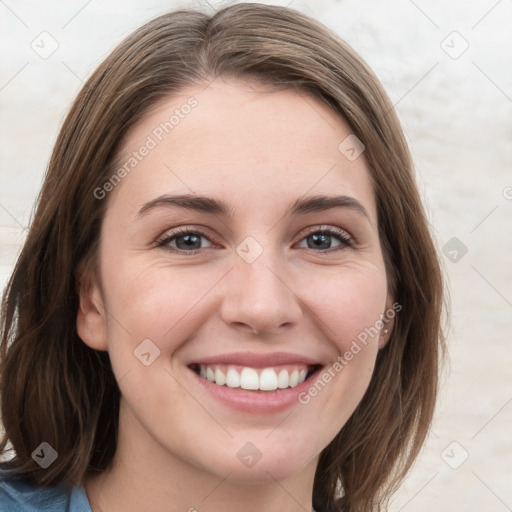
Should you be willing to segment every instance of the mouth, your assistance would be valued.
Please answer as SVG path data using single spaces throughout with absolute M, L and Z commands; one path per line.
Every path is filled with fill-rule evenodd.
M 323 365 L 297 363 L 257 368 L 232 364 L 213 364 L 193 363 L 187 366 L 201 378 L 220 387 L 249 391 L 262 392 L 282 391 L 295 388 L 307 380 L 320 369 Z
M 243 352 L 233 352 L 204 357 L 190 361 L 186 365 L 193 382 L 197 384 L 198 397 L 203 396 L 208 404 L 212 398 L 218 404 L 231 410 L 236 410 L 244 414 L 259 415 L 276 414 L 297 406 L 302 407 L 299 396 L 308 389 L 324 368 L 320 361 L 298 353 L 284 352 L 276 352 L 258 353 L 245 351 Z

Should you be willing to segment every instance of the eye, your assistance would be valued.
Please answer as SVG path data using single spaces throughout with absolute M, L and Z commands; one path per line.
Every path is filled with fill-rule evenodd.
M 182 228 L 168 235 L 157 243 L 157 246 L 175 252 L 186 252 L 190 254 L 195 254 L 201 249 L 206 247 L 201 247 L 201 238 L 210 241 L 203 233 L 185 228 Z
M 157 247 L 161 247 L 166 250 L 179 253 L 196 254 L 202 250 L 213 246 L 209 237 L 200 231 L 196 231 L 186 228 L 180 228 L 180 229 L 170 233 L 156 243 Z M 337 228 L 324 228 L 311 231 L 307 236 L 302 239 L 300 243 L 306 241 L 306 246 L 300 248 L 315 249 L 315 252 L 324 253 L 333 250 L 341 250 L 347 247 L 353 247 L 353 242 L 351 236 L 344 230 Z M 207 240 L 210 245 L 201 247 L 201 239 Z M 338 240 L 338 244 L 332 245 L 335 240 Z
M 331 249 L 340 250 L 346 247 L 352 247 L 353 243 L 349 234 L 343 230 L 338 228 L 323 228 L 312 231 L 304 238 L 300 241 L 306 241 L 306 248 L 313 249 L 319 249 L 321 250 L 315 252 L 325 252 Z M 336 245 L 332 246 L 333 239 L 336 239 L 340 242 Z

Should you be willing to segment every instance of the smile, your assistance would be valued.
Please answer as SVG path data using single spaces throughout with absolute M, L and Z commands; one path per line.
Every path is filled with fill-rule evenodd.
M 187 364 L 199 393 L 204 396 L 207 404 L 213 399 L 216 403 L 244 413 L 261 415 L 278 413 L 295 406 L 301 405 L 297 396 L 309 387 L 310 383 L 321 371 L 323 366 L 318 359 L 314 359 L 303 354 L 284 352 L 261 353 L 233 352 L 202 357 Z
M 307 379 L 318 367 L 318 365 L 308 365 L 302 364 L 282 365 L 274 367 L 258 368 L 229 364 L 197 364 L 191 365 L 191 369 L 202 378 L 219 386 L 225 386 L 231 388 L 240 388 L 245 390 L 274 391 L 280 389 L 295 388 Z

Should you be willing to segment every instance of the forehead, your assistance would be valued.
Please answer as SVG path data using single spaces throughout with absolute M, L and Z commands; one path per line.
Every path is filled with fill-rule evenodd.
M 130 203 L 139 204 L 161 194 L 173 192 L 198 193 L 223 198 L 239 209 L 259 202 L 267 206 L 288 202 L 304 195 L 329 194 L 349 195 L 364 203 L 371 217 L 376 217 L 371 180 L 364 158 L 364 153 L 357 159 L 348 159 L 342 151 L 353 136 L 349 127 L 343 118 L 318 98 L 291 88 L 275 90 L 252 84 L 217 79 L 207 86 L 191 86 L 161 101 L 128 133 L 118 159 L 118 167 L 125 166 L 128 173 L 113 193 L 130 199 Z

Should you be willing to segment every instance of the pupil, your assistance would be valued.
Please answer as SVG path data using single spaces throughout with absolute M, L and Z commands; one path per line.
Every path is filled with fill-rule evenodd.
M 314 234 L 316 235 L 311 235 L 309 238 L 313 239 L 314 243 L 313 247 L 308 244 L 309 248 L 317 248 L 328 249 L 330 245 L 330 239 L 331 239 L 330 235 L 322 234 Z M 319 247 L 323 244 L 322 243 L 327 246 L 321 247 Z
M 198 242 L 199 238 L 197 235 L 182 235 L 176 239 L 176 244 L 178 248 L 192 248 L 193 244 Z M 180 244 L 180 240 L 184 240 L 184 244 Z M 184 246 L 185 247 L 180 247 L 180 245 Z

